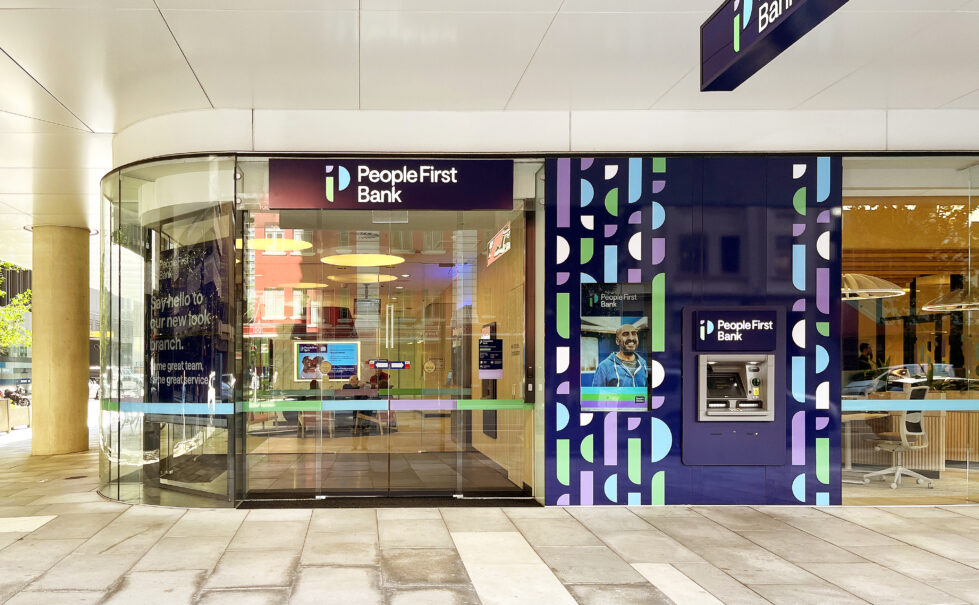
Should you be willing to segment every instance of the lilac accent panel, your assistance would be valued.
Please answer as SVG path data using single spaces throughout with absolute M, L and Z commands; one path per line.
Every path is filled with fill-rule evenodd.
M 607 466 L 617 466 L 617 460 L 618 441 L 617 436 L 617 412 L 609 412 L 606 416 L 604 422 L 603 442 L 604 444 L 604 464 Z
M 824 314 L 829 314 L 830 310 L 830 294 L 829 290 L 830 272 L 830 268 L 817 268 L 816 283 L 816 305 L 818 310 Z
M 628 224 L 640 224 L 642 219 L 642 210 L 637 210 L 631 214 L 628 220 Z
M 791 441 L 792 445 L 791 449 L 792 455 L 792 465 L 798 466 L 805 465 L 805 411 L 797 411 L 792 418 L 792 436 Z
M 570 272 L 557 272 L 557 285 L 563 285 L 567 282 L 570 277 Z
M 580 161 L 580 166 L 581 170 L 586 170 L 590 168 L 594 162 L 594 158 L 582 158 Z
M 829 210 L 824 210 L 818 215 L 817 219 L 817 223 L 826 224 L 830 223 L 831 218 L 831 214 Z
M 801 235 L 805 232 L 806 225 L 803 223 L 794 223 L 793 226 L 793 236 L 797 237 Z
M 418 411 L 421 410 L 456 410 L 456 400 L 390 400 L 390 410 Z
M 616 233 L 618 225 L 613 224 L 609 225 L 605 225 L 604 228 L 605 237 L 608 238 L 612 236 Z
M 665 397 L 658 396 L 650 397 L 650 408 L 654 410 L 660 408 L 665 402 Z
M 824 430 L 828 426 L 829 422 L 829 418 L 825 416 L 820 416 L 815 419 L 815 426 L 816 430 Z
M 638 283 L 642 281 L 642 269 L 629 268 L 628 271 L 628 283 Z
M 570 506 L 570 494 L 563 494 L 558 498 L 556 502 L 558 506 Z
M 805 299 L 797 299 L 793 305 L 792 310 L 794 312 L 805 312 L 806 307 L 806 303 Z
M 570 385 L 569 381 L 565 381 L 560 383 L 556 391 L 556 394 L 565 395 L 570 394 Z
M 666 180 L 654 180 L 652 183 L 652 193 L 657 194 L 661 193 L 664 189 L 666 184 Z
M 580 474 L 580 505 L 585 506 L 593 506 L 594 484 L 593 471 L 582 471 Z
M 652 264 L 657 265 L 664 261 L 666 249 L 666 243 L 665 238 L 652 238 Z
M 562 158 L 557 161 L 557 170 L 558 174 L 557 183 L 557 214 L 556 219 L 557 227 L 562 228 L 566 228 L 570 226 L 570 174 L 571 162 L 570 158 Z
M 641 422 L 641 418 L 635 417 L 630 417 L 627 422 L 628 430 L 634 430 L 639 427 Z

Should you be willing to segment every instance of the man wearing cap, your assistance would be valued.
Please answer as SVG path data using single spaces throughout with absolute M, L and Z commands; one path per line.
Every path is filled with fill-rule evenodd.
M 638 331 L 632 324 L 624 324 L 616 330 L 615 342 L 620 349 L 616 352 L 612 353 L 598 365 L 593 377 L 592 386 L 605 387 L 647 387 L 647 363 L 636 351 L 638 347 Z

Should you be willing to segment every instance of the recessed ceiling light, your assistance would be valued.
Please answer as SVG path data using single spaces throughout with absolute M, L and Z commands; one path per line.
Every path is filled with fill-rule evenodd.
M 402 263 L 406 260 L 402 257 L 391 255 L 369 253 L 371 254 L 346 254 L 334 255 L 321 258 L 322 263 L 338 266 L 355 267 L 390 266 Z
M 398 278 L 392 275 L 371 273 L 352 273 L 348 274 L 332 275 L 326 277 L 328 280 L 342 283 L 356 283 L 360 284 L 381 283 L 394 281 Z
M 247 245 L 250 250 L 258 250 L 276 252 L 288 252 L 304 250 L 312 248 L 312 243 L 307 241 L 283 238 L 253 238 L 247 240 Z M 244 246 L 241 239 L 236 239 L 236 248 L 240 249 Z
M 401 290 L 404 289 L 404 286 L 402 286 L 398 285 L 400 286 L 395 286 L 395 289 Z
M 411 276 L 408 274 L 401 274 L 401 277 L 404 278 L 408 278 Z
M 293 283 L 284 283 L 279 285 L 280 287 L 296 289 L 310 289 L 325 288 L 330 286 L 326 283 L 312 282 L 295 282 Z

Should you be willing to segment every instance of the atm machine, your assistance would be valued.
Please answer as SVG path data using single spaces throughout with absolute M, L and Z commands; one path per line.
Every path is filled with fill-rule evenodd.
M 685 465 L 762 466 L 784 464 L 787 450 L 786 417 L 784 310 L 778 307 L 696 307 L 683 309 L 683 419 L 682 458 Z

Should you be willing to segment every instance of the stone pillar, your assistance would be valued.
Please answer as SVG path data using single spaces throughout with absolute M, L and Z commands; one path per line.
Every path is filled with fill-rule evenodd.
M 36 226 L 33 231 L 32 316 L 33 343 L 32 348 L 32 455 L 60 454 L 87 450 L 89 441 L 87 423 L 89 348 L 89 231 L 83 228 L 56 226 Z

